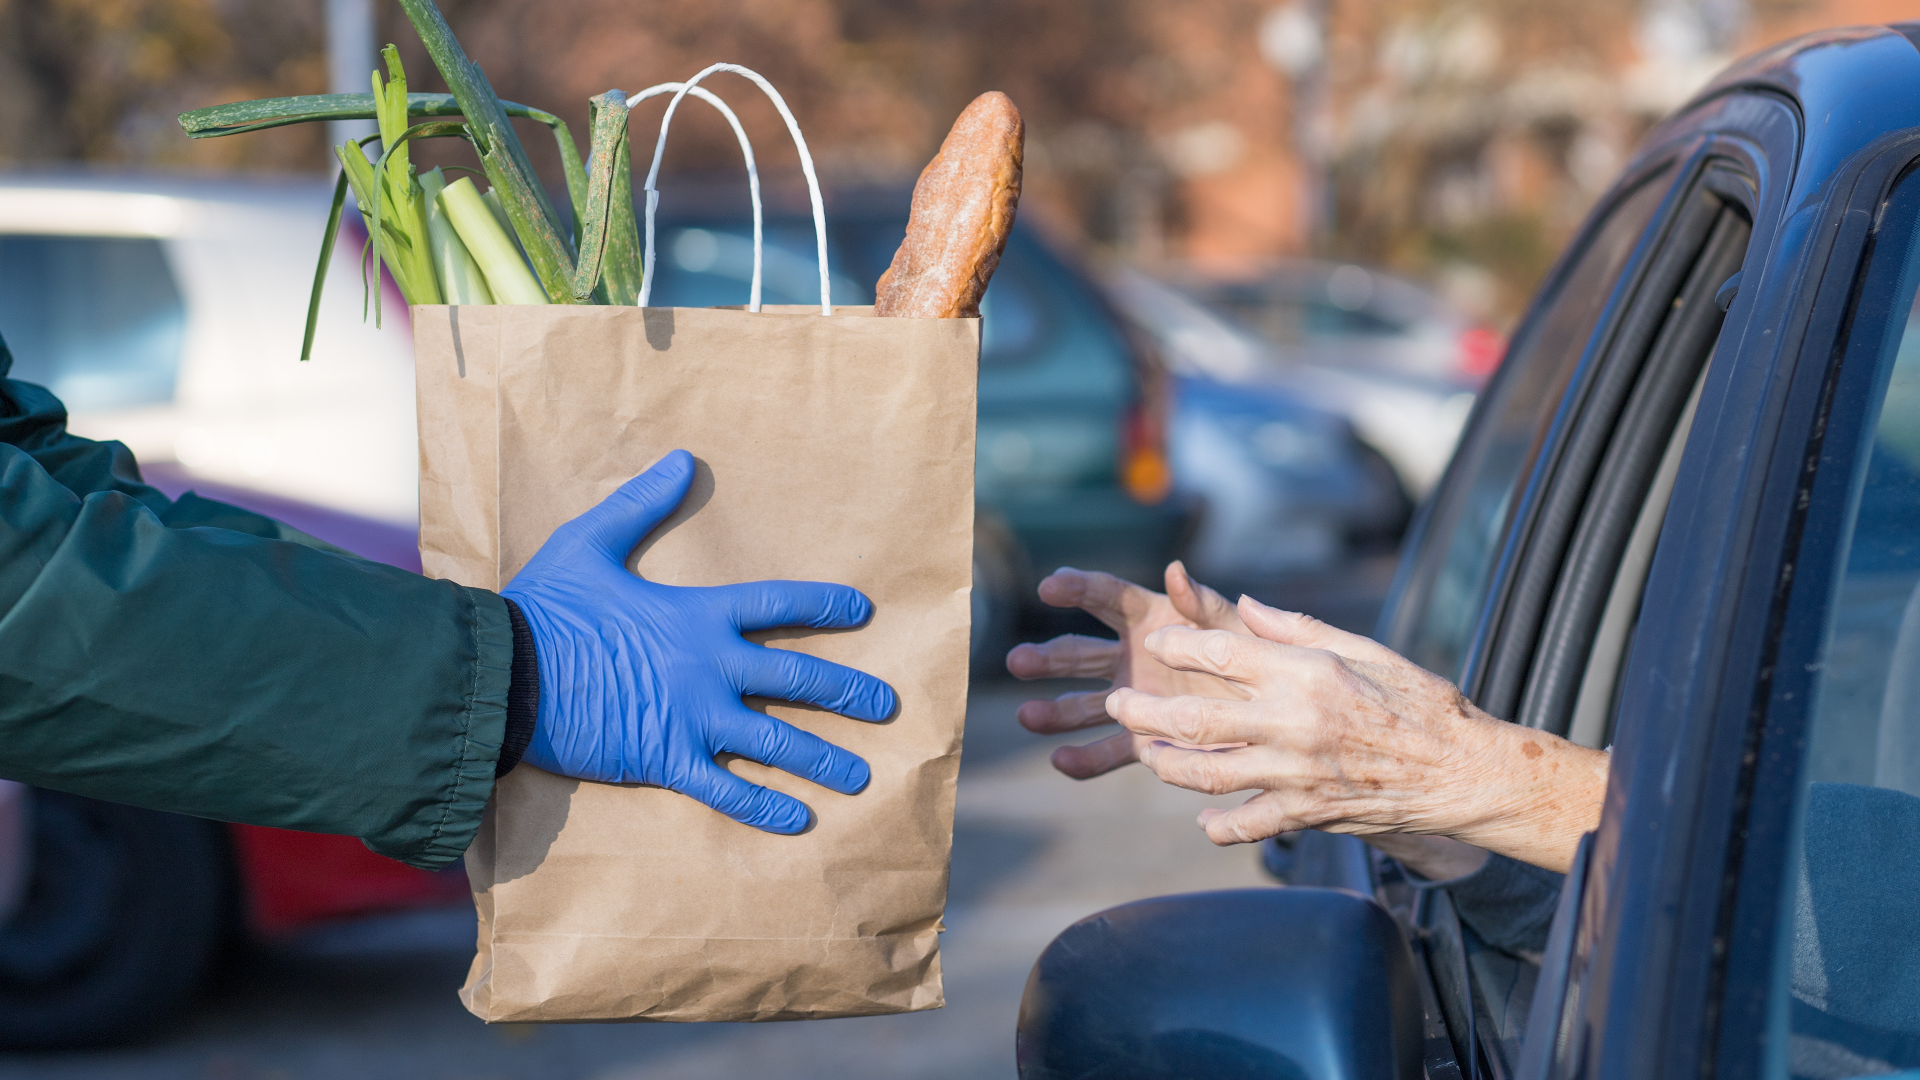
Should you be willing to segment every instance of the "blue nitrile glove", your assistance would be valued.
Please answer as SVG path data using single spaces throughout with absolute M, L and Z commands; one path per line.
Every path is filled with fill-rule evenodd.
M 862 720 L 880 721 L 893 713 L 897 697 L 884 681 L 805 654 L 748 643 L 741 632 L 788 626 L 839 628 L 863 625 L 873 613 L 870 601 L 853 587 L 822 583 L 766 581 L 705 588 L 666 586 L 637 577 L 623 565 L 632 548 L 680 505 L 694 476 L 692 455 L 678 449 L 586 513 L 560 527 L 501 593 L 520 606 L 534 641 L 541 687 L 536 726 L 522 761 L 556 774 L 598 781 L 653 784 L 686 794 L 745 824 L 776 833 L 796 833 L 808 826 L 810 812 L 799 800 L 737 778 L 714 760 L 725 751 L 791 772 L 844 794 L 857 793 L 870 781 L 869 766 L 857 756 L 742 703 L 742 695 L 806 702 Z

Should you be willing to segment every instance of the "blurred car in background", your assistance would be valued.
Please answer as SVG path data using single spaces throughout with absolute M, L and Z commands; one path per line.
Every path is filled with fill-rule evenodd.
M 320 181 L 237 181 L 60 174 L 0 175 L 0 325 L 16 359 L 12 377 L 48 386 L 67 404 L 75 432 L 124 441 L 142 462 L 176 462 L 191 475 L 409 527 L 418 519 L 411 347 L 405 304 L 391 290 L 385 295 L 383 329 L 363 320 L 356 244 L 343 244 L 328 276 L 312 362 L 296 363 L 319 240 L 325 226 L 331 188 Z
M 43 174 L 0 176 L 0 327 L 16 359 L 11 376 L 51 387 L 67 404 L 77 434 L 127 443 L 149 481 L 174 496 L 187 489 L 262 513 L 358 554 L 417 571 L 417 458 L 411 345 L 405 303 L 385 284 L 383 327 L 361 319 L 366 300 L 354 258 L 338 257 L 328 274 L 312 362 L 296 362 L 316 253 L 331 193 L 327 184 Z M 0 1048 L 46 1048 L 139 1038 L 188 997 L 232 938 L 307 932 L 342 919 L 466 901 L 463 873 L 427 874 L 375 855 L 353 838 L 224 825 L 15 786 L 0 792 Z M 1032 568 L 1071 563 L 1133 577 L 1154 576 L 1184 541 L 1192 514 L 1168 482 L 1164 380 L 1084 275 L 1025 226 L 1017 228 L 989 295 L 981 366 L 974 614 L 976 662 L 998 665 L 1034 585 Z M 654 301 L 665 306 L 742 303 L 753 264 L 745 190 L 736 199 L 666 196 Z M 904 233 L 907 192 L 836 199 L 829 245 L 836 303 L 863 304 Z M 763 294 L 769 304 L 818 302 L 812 223 L 787 214 L 768 221 Z M 350 214 L 340 251 L 357 251 L 359 222 Z
M 1418 501 L 1433 489 L 1451 454 L 1477 391 L 1501 359 L 1504 341 L 1419 287 L 1385 273 L 1355 266 L 1290 259 L 1257 273 L 1234 277 L 1211 276 L 1189 268 L 1169 267 L 1152 274 L 1127 269 L 1112 275 L 1111 286 L 1126 311 L 1158 341 L 1174 370 L 1237 385 L 1281 388 L 1308 403 L 1346 418 L 1364 444 L 1389 462 L 1409 496 Z
M 1203 505 L 1202 517 L 1185 555 L 1191 571 L 1227 592 L 1277 577 L 1326 569 L 1354 556 L 1394 550 L 1410 519 L 1413 507 L 1391 465 L 1357 438 L 1349 421 L 1278 385 L 1234 384 L 1192 374 L 1176 376 L 1169 443 L 1176 490 Z

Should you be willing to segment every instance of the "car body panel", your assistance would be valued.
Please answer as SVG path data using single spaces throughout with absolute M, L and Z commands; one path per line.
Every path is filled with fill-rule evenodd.
M 172 400 L 130 408 L 88 408 L 84 400 L 70 401 L 72 430 L 80 434 L 124 441 L 142 461 L 179 461 L 196 475 L 395 523 L 411 523 L 417 515 L 412 362 L 406 307 L 390 289 L 384 296 L 383 329 L 361 320 L 362 287 L 350 228 L 329 273 L 312 362 L 297 363 L 314 262 L 325 225 L 330 188 L 320 181 L 227 181 L 63 173 L 0 174 L 0 234 L 54 236 L 146 236 L 160 239 L 186 307 L 186 328 Z M 33 376 L 36 358 L 17 355 L 19 377 Z

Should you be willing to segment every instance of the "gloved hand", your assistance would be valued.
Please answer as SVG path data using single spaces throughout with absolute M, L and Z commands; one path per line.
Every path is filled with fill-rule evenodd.
M 632 548 L 680 505 L 694 476 L 692 455 L 677 449 L 591 510 L 558 529 L 501 593 L 520 607 L 535 642 L 541 687 L 536 726 L 522 761 L 556 774 L 598 781 L 653 784 L 688 795 L 743 823 L 775 833 L 795 834 L 807 826 L 810 812 L 799 800 L 740 779 L 715 762 L 716 753 L 728 752 L 782 769 L 848 795 L 862 790 L 871 778 L 867 764 L 855 755 L 742 703 L 742 694 L 809 703 L 862 720 L 877 721 L 892 715 L 897 697 L 884 681 L 808 655 L 749 643 L 740 633 L 785 626 L 839 628 L 863 625 L 873 613 L 869 599 L 850 586 L 768 580 L 706 589 L 649 583 L 623 565 Z

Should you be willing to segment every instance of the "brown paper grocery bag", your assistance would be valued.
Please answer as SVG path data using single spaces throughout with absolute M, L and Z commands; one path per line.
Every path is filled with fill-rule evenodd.
M 421 548 L 425 573 L 488 589 L 502 588 L 553 531 L 676 447 L 690 450 L 700 466 L 688 503 L 635 551 L 629 566 L 652 581 L 703 586 L 773 578 L 837 581 L 862 589 L 876 606 L 872 624 L 854 631 L 779 631 L 754 637 L 865 670 L 892 684 L 902 705 L 892 722 L 871 725 L 805 706 L 765 704 L 767 711 L 865 757 L 873 771 L 868 789 L 846 797 L 744 759 L 726 763 L 738 775 L 797 797 L 814 810 L 815 826 L 797 837 L 763 834 L 667 789 L 573 781 L 521 764 L 502 780 L 466 861 L 480 915 L 479 950 L 461 997 L 486 1021 L 803 1019 L 913 1011 L 943 1004 L 937 943 L 945 894 L 967 675 L 978 320 L 876 319 L 869 308 L 704 309 L 434 306 L 414 308 L 421 459 Z

